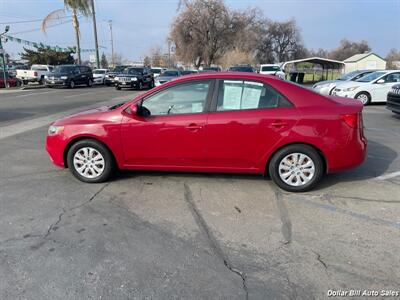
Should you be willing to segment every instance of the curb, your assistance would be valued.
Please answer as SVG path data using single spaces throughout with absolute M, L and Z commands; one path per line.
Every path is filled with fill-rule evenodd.
M 23 86 L 19 89 L 23 90 L 38 89 L 42 89 L 47 87 L 44 85 L 33 85 L 31 86 Z

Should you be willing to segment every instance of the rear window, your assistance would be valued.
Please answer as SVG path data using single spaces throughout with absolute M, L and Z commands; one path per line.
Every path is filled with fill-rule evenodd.
M 278 66 L 263 66 L 261 69 L 261 71 L 269 71 L 267 72 L 271 71 L 273 72 L 277 71 L 280 71 L 280 67 Z

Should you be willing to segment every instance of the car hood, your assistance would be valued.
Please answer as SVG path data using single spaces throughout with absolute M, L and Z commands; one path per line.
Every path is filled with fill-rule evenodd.
M 93 76 L 94 78 L 103 77 L 106 75 L 104 74 L 93 74 Z
M 370 83 L 368 82 L 364 82 L 350 81 L 346 82 L 348 81 L 345 82 L 337 85 L 336 87 L 340 89 L 344 89 L 356 86 L 360 86 L 367 85 Z
M 169 81 L 175 78 L 177 78 L 177 76 L 159 76 L 156 78 L 160 81 Z
M 62 126 L 72 124 L 77 124 L 81 121 L 86 123 L 86 120 L 90 120 L 91 119 L 95 120 L 99 118 L 99 114 L 110 111 L 110 106 L 103 106 L 101 107 L 100 107 L 84 110 L 70 115 L 62 118 L 53 123 L 55 124 L 53 125 Z

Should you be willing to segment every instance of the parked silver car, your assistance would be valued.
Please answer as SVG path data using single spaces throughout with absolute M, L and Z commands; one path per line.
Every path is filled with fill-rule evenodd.
M 355 81 L 359 79 L 364 76 L 376 71 L 377 70 L 358 70 L 343 75 L 335 80 L 331 80 L 323 81 L 317 83 L 313 85 L 313 89 L 317 92 L 324 95 L 331 95 L 336 86 L 346 81 Z

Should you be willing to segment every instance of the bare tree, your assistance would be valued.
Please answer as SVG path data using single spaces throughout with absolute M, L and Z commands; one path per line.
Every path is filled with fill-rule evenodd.
M 222 0 L 186 0 L 180 1 L 179 10 L 179 14 L 172 25 L 170 37 L 176 48 L 176 56 L 181 60 L 187 63 L 193 63 L 198 68 L 203 62 L 207 65 L 213 64 L 228 50 L 232 47 L 232 38 L 235 32 L 231 25 L 231 16 L 229 11 Z
M 355 42 L 350 41 L 346 39 L 342 39 L 340 43 L 339 47 L 331 51 L 329 55 L 329 58 L 337 60 L 342 61 L 354 55 L 371 51 L 371 49 L 367 41 Z
M 400 67 L 400 51 L 394 48 L 390 50 L 385 59 L 386 59 L 387 63 L 387 68 L 390 69 L 399 69 Z

